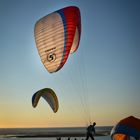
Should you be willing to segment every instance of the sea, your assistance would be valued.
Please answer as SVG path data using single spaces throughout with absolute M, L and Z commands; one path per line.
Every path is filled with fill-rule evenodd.
M 84 127 L 72 127 L 68 128 L 66 127 L 64 128 L 0 128 L 0 140 L 58 140 L 58 138 L 60 138 L 59 140 L 68 140 L 69 137 L 69 140 L 85 140 L 86 128 Z M 95 126 L 96 134 L 94 137 L 95 140 L 111 140 L 110 133 L 112 126 L 97 126 L 96 128 Z

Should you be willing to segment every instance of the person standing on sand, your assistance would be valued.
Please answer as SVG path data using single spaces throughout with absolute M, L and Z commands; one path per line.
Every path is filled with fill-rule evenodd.
M 94 140 L 93 132 L 95 136 L 95 127 L 96 123 L 94 121 L 93 125 L 90 125 L 87 127 L 86 140 L 90 139 L 89 138 L 89 137 L 93 140 Z

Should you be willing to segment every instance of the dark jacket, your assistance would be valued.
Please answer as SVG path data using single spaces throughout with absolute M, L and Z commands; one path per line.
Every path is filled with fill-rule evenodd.
M 93 131 L 95 135 L 95 129 L 93 125 L 89 125 L 87 128 L 87 133 L 90 133 L 90 135 Z

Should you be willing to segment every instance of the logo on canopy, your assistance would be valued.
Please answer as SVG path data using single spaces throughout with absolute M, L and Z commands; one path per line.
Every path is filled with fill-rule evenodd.
M 47 60 L 50 62 L 54 62 L 56 60 L 56 56 L 55 53 L 51 53 L 47 55 Z

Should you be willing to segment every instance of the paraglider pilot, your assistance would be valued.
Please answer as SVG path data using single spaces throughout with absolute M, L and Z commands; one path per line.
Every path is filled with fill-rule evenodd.
M 95 127 L 96 123 L 94 121 L 93 125 L 90 125 L 87 127 L 86 140 L 90 139 L 89 138 L 89 137 L 93 140 L 94 140 L 94 136 L 92 135 L 95 135 Z

